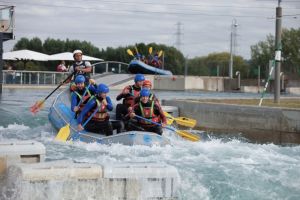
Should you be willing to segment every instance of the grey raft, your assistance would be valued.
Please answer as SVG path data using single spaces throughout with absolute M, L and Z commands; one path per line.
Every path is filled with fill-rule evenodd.
M 102 144 L 112 144 L 117 143 L 125 145 L 139 145 L 154 146 L 152 145 L 164 146 L 170 144 L 170 141 L 165 137 L 151 132 L 133 131 L 124 132 L 119 134 L 114 134 L 110 136 L 106 136 L 101 134 L 84 131 L 78 132 L 77 129 L 77 122 L 74 118 L 75 114 L 71 111 L 70 106 L 70 93 L 68 88 L 57 95 L 51 107 L 49 112 L 48 117 L 51 123 L 57 130 L 57 131 L 68 123 L 70 124 L 70 135 L 69 140 L 78 140 L 89 143 L 93 143 L 96 142 Z

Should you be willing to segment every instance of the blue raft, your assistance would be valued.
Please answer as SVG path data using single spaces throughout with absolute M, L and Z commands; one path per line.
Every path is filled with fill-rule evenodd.
M 133 60 L 129 63 L 128 70 L 129 72 L 135 74 L 139 73 L 144 74 L 150 74 L 167 75 L 173 75 L 171 71 L 161 69 L 148 65 L 143 62 L 139 60 Z
M 58 130 L 64 126 L 68 123 L 70 123 L 70 131 L 71 131 L 69 139 L 78 140 L 89 143 L 95 142 L 103 144 L 110 144 L 119 143 L 125 145 L 143 145 L 150 146 L 154 145 L 163 146 L 170 144 L 169 140 L 165 137 L 151 132 L 133 131 L 124 132 L 119 134 L 115 134 L 110 136 L 106 136 L 101 134 L 84 131 L 77 131 L 77 123 L 74 117 L 75 113 L 71 111 L 70 106 L 70 93 L 68 89 L 63 91 L 57 96 L 52 105 L 49 112 L 48 116 L 49 120 L 54 127 Z

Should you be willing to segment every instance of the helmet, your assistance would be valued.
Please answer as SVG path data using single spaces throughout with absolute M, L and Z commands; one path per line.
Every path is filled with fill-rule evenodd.
M 143 84 L 143 88 L 145 86 L 149 86 L 151 89 L 152 85 L 152 84 L 150 80 L 144 80 Z
M 150 90 L 146 88 L 143 88 L 140 93 L 140 96 L 143 97 L 148 96 L 146 97 L 150 96 Z
M 96 91 L 96 93 L 108 93 L 109 91 L 109 89 L 107 85 L 106 84 L 102 84 L 102 83 L 98 85 Z
M 84 83 L 85 81 L 85 77 L 82 75 L 78 75 L 77 77 L 76 75 L 75 82 L 76 84 L 80 83 Z
M 77 50 L 73 51 L 73 56 L 74 58 L 75 54 L 79 54 L 78 53 L 82 55 L 83 54 L 81 50 Z
M 144 81 L 145 79 L 144 75 L 142 74 L 136 74 L 134 81 L 136 82 L 140 81 Z

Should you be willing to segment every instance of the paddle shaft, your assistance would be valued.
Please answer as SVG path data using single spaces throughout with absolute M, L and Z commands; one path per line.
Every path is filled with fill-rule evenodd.
M 152 121 L 152 120 L 136 115 L 134 116 L 138 118 L 146 121 L 159 126 L 162 126 L 162 124 L 155 122 Z M 176 130 L 170 127 L 166 126 L 167 127 L 163 127 L 165 128 L 172 131 L 176 131 Z
M 46 97 L 43 101 L 45 101 L 58 89 L 71 77 L 72 77 L 74 73 L 71 74 L 61 83 Z
M 85 127 L 85 125 L 89 122 L 99 109 L 98 106 L 96 110 L 95 108 L 95 110 L 90 117 L 86 120 L 82 126 Z
M 91 84 L 90 82 L 88 86 L 86 86 L 88 87 L 84 89 L 86 89 L 82 96 L 82 97 L 77 105 L 77 108 L 83 101 L 84 97 L 86 94 Z

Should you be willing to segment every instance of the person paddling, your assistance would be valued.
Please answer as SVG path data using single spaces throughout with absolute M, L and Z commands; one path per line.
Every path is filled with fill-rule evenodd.
M 136 74 L 134 80 L 135 84 L 133 85 L 126 86 L 122 91 L 116 98 L 117 101 L 123 99 L 123 103 L 122 104 L 118 104 L 116 108 L 116 119 L 119 120 L 124 120 L 125 117 L 128 113 L 128 108 L 133 106 L 135 103 L 135 98 L 139 96 L 143 83 L 145 79 L 144 75 L 140 74 Z
M 109 120 L 109 115 L 108 111 L 112 111 L 113 109 L 113 105 L 110 98 L 107 94 L 109 90 L 108 86 L 104 84 L 99 84 L 97 87 L 95 96 L 91 97 L 87 104 L 84 106 L 82 111 L 79 115 L 77 119 L 78 125 L 78 130 L 81 131 L 85 129 L 92 132 L 106 134 L 104 135 L 108 136 L 113 134 L 113 128 L 111 123 Z M 86 125 L 84 128 L 82 125 L 86 119 L 87 120 L 94 112 L 96 108 L 98 110 L 97 111 L 93 117 L 91 119 Z
M 75 80 L 75 83 L 71 85 L 70 90 L 71 88 L 72 93 L 71 94 L 71 110 L 76 113 L 79 114 L 83 107 L 87 102 L 90 97 L 96 92 L 96 89 L 97 85 L 96 85 L 94 80 L 92 79 L 90 79 L 90 84 L 87 86 L 85 86 L 85 77 L 82 75 L 78 75 Z M 79 104 L 80 102 L 80 106 Z
M 82 60 L 82 56 L 83 54 L 81 50 L 76 50 L 73 52 L 73 56 L 75 63 L 70 67 L 69 72 L 70 74 L 74 73 L 74 75 L 73 79 L 75 80 L 76 76 L 81 75 L 83 75 L 85 77 L 86 81 L 87 84 L 90 78 L 90 74 L 92 71 L 92 67 L 90 62 L 88 61 L 84 61 Z
M 129 115 L 131 119 L 128 124 L 128 129 L 131 130 L 141 130 L 145 131 L 154 132 L 160 135 L 162 135 L 162 127 L 165 127 L 167 123 L 166 117 L 161 109 L 160 105 L 159 105 L 154 101 L 149 99 L 150 94 L 150 90 L 145 88 L 143 88 L 140 93 L 140 98 L 141 98 L 140 102 L 134 105 L 132 110 L 129 114 Z M 142 116 L 142 117 L 150 120 L 156 123 L 161 123 L 162 125 L 163 126 L 154 125 L 156 124 L 141 119 L 133 120 L 135 117 L 135 115 Z

